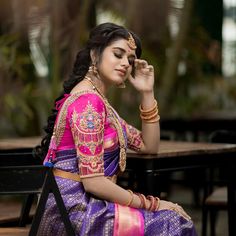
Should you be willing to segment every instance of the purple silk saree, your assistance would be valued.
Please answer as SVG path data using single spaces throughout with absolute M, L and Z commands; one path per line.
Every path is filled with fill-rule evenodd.
M 92 91 L 86 92 L 66 96 L 58 105 L 60 111 L 56 121 L 55 137 L 52 137 L 48 154 L 45 159 L 44 163 L 52 162 L 55 168 L 74 173 L 79 173 L 81 178 L 96 176 L 100 175 L 110 177 L 119 173 L 119 141 L 112 117 L 107 110 L 103 100 L 98 94 Z M 77 235 L 106 236 L 123 236 L 134 235 L 138 236 L 149 235 L 177 236 L 184 235 L 195 236 L 196 232 L 192 222 L 187 220 L 174 211 L 170 210 L 164 210 L 152 212 L 141 209 L 135 209 L 99 199 L 91 194 L 85 192 L 84 188 L 81 182 L 76 181 L 60 177 L 56 177 L 57 182 L 71 221 Z M 38 235 L 66 235 L 65 229 L 55 202 L 53 195 L 50 195 L 46 206 L 45 212 L 40 225 Z M 128 147 L 138 151 L 142 144 L 141 132 L 129 125 L 124 120 L 118 119 L 121 124 Z

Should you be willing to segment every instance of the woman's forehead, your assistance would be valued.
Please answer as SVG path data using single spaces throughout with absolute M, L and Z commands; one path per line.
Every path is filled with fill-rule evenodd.
M 108 46 L 111 48 L 120 48 L 126 51 L 126 52 L 135 54 L 135 50 L 130 48 L 129 43 L 128 45 L 128 40 L 124 39 L 118 39 L 114 41 Z

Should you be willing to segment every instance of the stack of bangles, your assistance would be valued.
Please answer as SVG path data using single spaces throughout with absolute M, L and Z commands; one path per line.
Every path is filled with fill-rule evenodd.
M 138 193 L 134 193 L 130 190 L 126 190 L 130 193 L 131 196 L 127 204 L 126 205 L 126 206 L 130 206 L 134 198 L 134 195 L 137 195 L 139 198 L 141 203 L 140 204 L 139 208 L 142 208 L 150 211 L 154 211 L 158 210 L 160 203 L 160 199 L 157 197 L 156 197 L 149 195 L 146 197 L 142 194 Z M 147 203 L 148 199 L 150 201 L 150 205 L 148 208 Z
M 158 101 L 154 100 L 154 104 L 152 108 L 145 110 L 141 107 L 141 105 L 139 106 L 140 114 L 141 119 L 146 123 L 155 123 L 159 121 L 160 119 L 160 115 L 159 117 L 158 110 L 157 102 Z

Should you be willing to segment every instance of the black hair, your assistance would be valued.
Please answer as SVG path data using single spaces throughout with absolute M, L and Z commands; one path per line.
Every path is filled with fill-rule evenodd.
M 72 72 L 69 77 L 63 84 L 64 91 L 61 96 L 58 97 L 55 101 L 55 103 L 62 98 L 65 94 L 69 94 L 74 87 L 84 78 L 88 71 L 89 67 L 91 64 L 90 50 L 94 50 L 97 56 L 100 57 L 105 48 L 113 42 L 118 39 L 128 39 L 131 33 L 135 41 L 136 47 L 135 53 L 137 58 L 140 58 L 142 51 L 141 46 L 141 42 L 138 36 L 134 33 L 126 29 L 125 27 L 117 25 L 113 23 L 104 23 L 97 26 L 91 30 L 87 43 L 83 49 L 79 51 L 76 57 Z M 46 135 L 43 139 L 40 146 L 37 147 L 35 152 L 38 157 L 39 155 L 42 160 L 46 156 L 50 142 L 51 137 L 53 133 L 53 130 L 57 114 L 58 111 L 53 107 L 52 113 L 48 118 L 47 125 L 44 129 Z

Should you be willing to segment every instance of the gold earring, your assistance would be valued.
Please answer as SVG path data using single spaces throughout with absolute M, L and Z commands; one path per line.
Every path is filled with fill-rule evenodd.
M 89 70 L 89 72 L 94 74 L 94 76 L 97 76 L 98 72 L 97 68 L 94 62 L 93 62 L 91 66 L 90 65 L 88 72 Z

